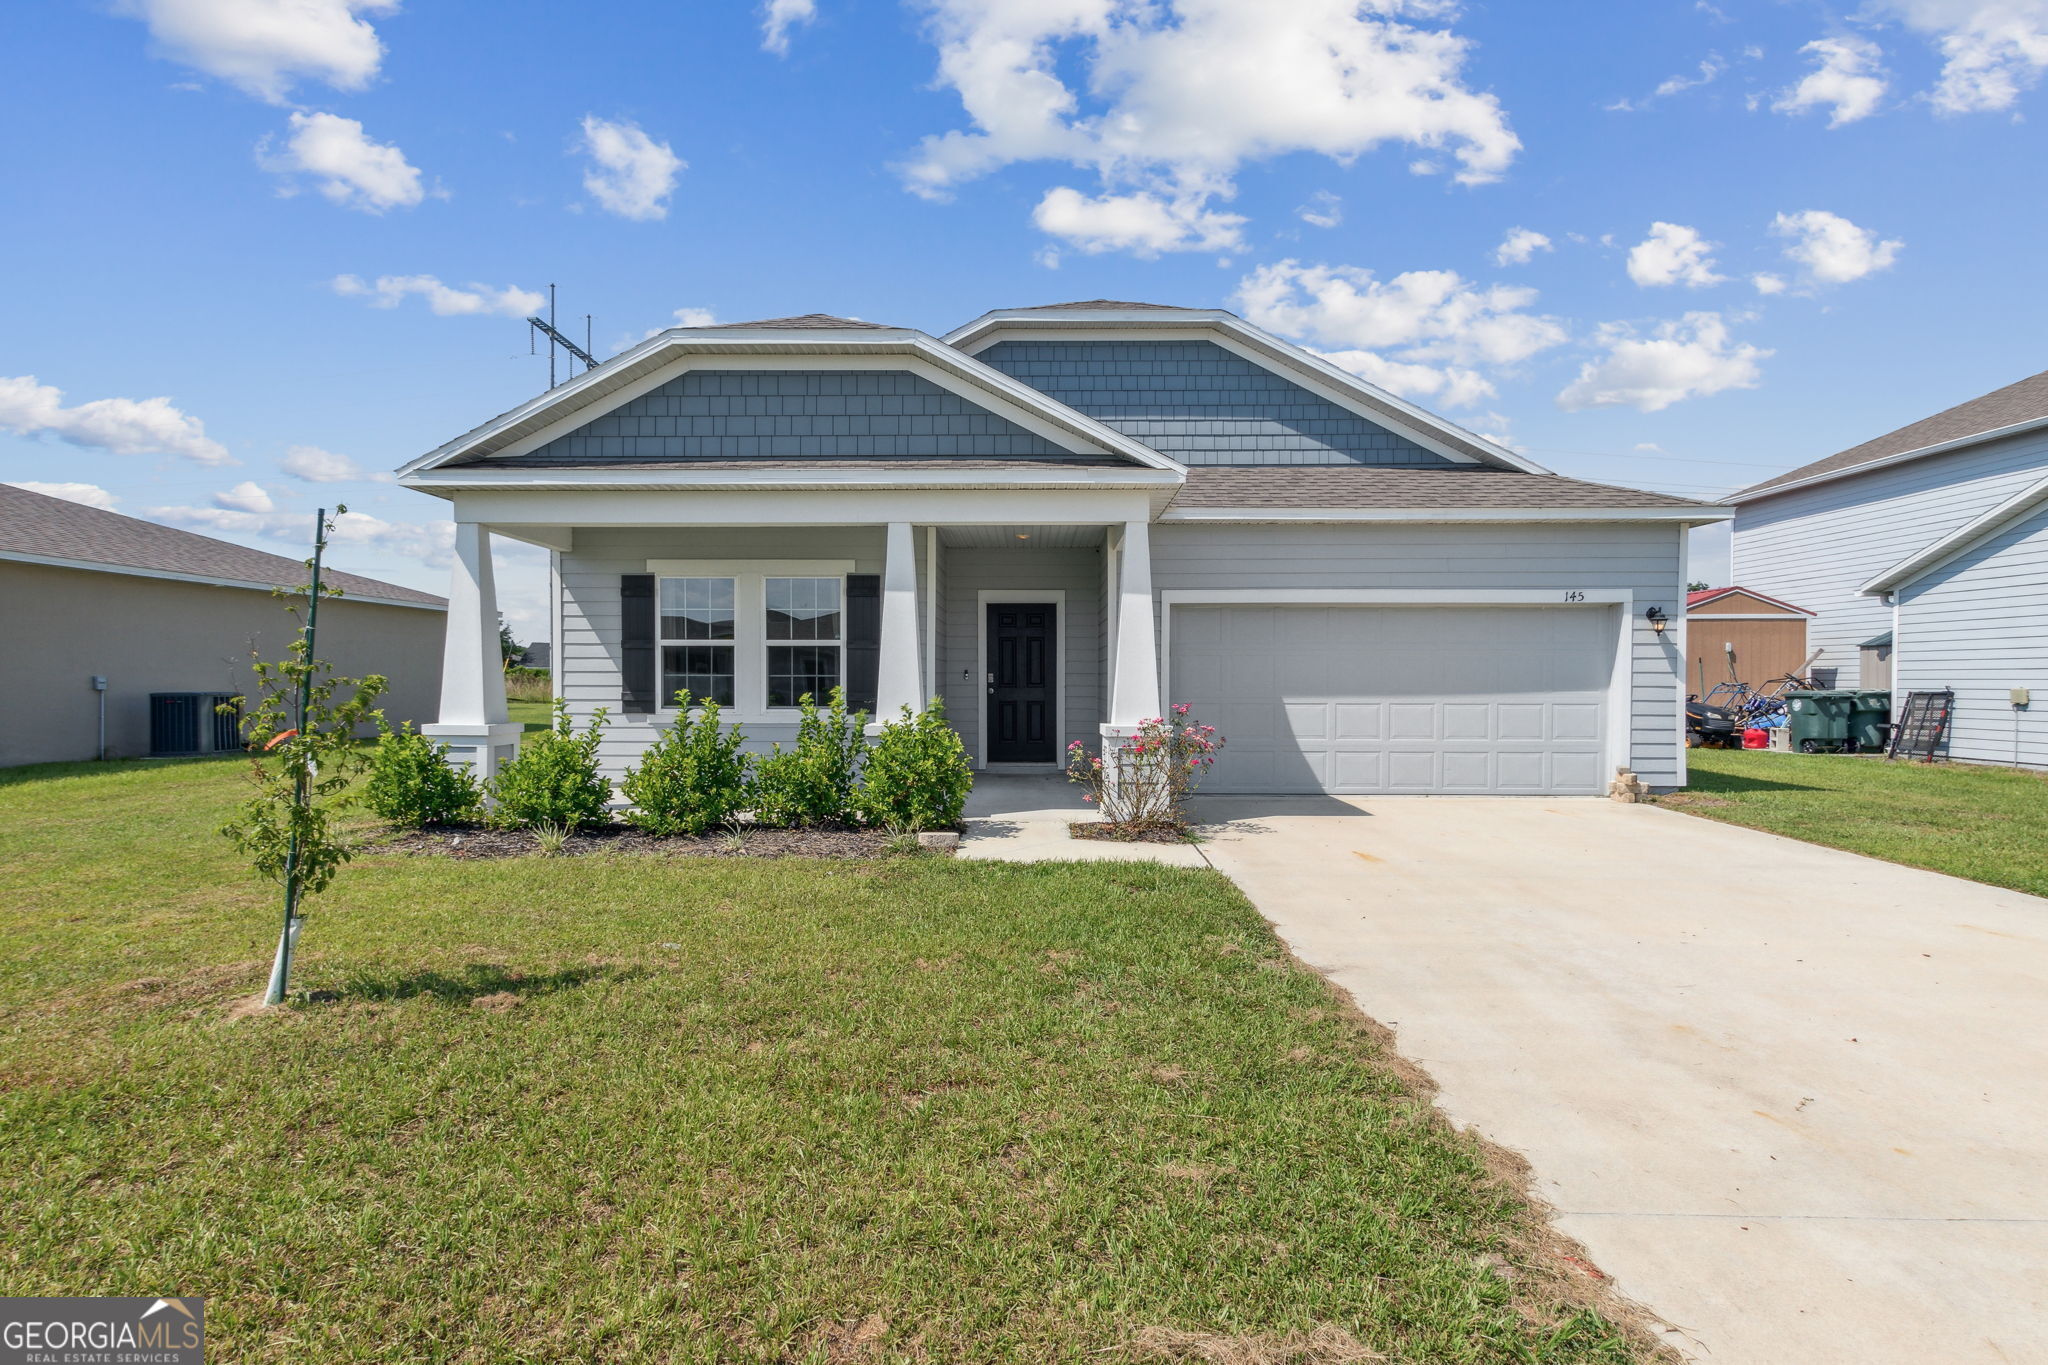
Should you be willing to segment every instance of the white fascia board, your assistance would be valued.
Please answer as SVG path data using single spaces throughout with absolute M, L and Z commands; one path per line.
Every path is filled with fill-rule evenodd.
M 1442 455 L 1462 463 L 1488 463 L 1525 472 L 1548 474 L 1551 470 L 1366 381 L 1300 346 L 1295 346 L 1223 310 L 1192 310 L 1161 313 L 1124 310 L 1082 310 L 1049 314 L 1024 309 L 991 313 L 946 335 L 944 342 L 974 355 L 1002 341 L 1056 330 L 1077 341 L 1147 337 L 1162 339 L 1230 339 L 1225 348 L 1258 362 L 1277 362 L 1295 371 L 1295 379 L 1326 399 L 1393 430 Z M 1444 442 L 1446 436 L 1479 452 L 1479 457 Z
M 636 470 L 625 468 L 506 470 L 477 465 L 425 471 L 399 479 L 403 487 L 448 497 L 459 491 L 666 490 L 1001 489 L 1070 488 L 1101 489 L 1174 489 L 1183 482 L 1178 472 L 1145 468 L 1052 466 L 1046 469 L 948 469 L 936 459 L 932 470 L 822 469 L 703 470 L 691 469 Z
M 1633 605 L 1633 589 L 1503 589 L 1481 588 L 1433 589 L 1396 588 L 1382 589 L 1272 587 L 1235 589 L 1166 589 L 1158 594 L 1163 605 L 1558 605 Z
M 1955 558 L 1983 539 L 2003 529 L 2041 506 L 2048 505 L 2048 478 L 2029 486 L 2004 502 L 1879 574 L 1861 586 L 1859 592 L 1863 595 L 1880 595 L 1903 587 Z
M 1330 523 L 1587 522 L 1658 522 L 1700 525 L 1731 519 L 1733 510 L 1724 508 L 1655 508 L 1651 509 L 1493 508 L 1448 509 L 1438 508 L 1202 508 L 1172 508 L 1160 517 L 1161 522 Z
M 2048 428 L 2048 416 L 2033 419 L 1837 469 L 1817 473 L 1798 480 L 1752 491 L 1745 490 L 1729 496 L 1729 502 L 1739 505 L 1759 501 L 1793 491 L 1948 452 L 1987 442 Z
M 792 334 L 784 330 L 733 333 L 670 329 L 401 467 L 400 478 L 436 467 L 498 439 L 489 455 L 512 456 L 530 451 L 694 368 L 907 368 L 1051 441 L 1084 454 L 1115 454 L 1152 469 L 1181 470 L 1178 462 L 919 332 L 900 330 Z
M 1168 491 L 1139 488 L 943 489 L 834 488 L 792 489 L 558 489 L 546 492 L 523 487 L 448 490 L 455 521 L 481 523 L 497 534 L 516 534 L 517 528 L 532 526 L 557 528 L 730 526 L 789 527 L 876 525 L 902 521 L 942 525 L 1068 524 L 1100 526 L 1150 519 L 1156 497 Z
M 68 569 L 263 592 L 267 594 L 275 593 L 281 585 L 265 582 L 101 562 L 78 560 L 10 551 L 0 551 L 0 560 Z M 366 593 L 344 591 L 339 600 L 386 606 L 446 612 L 445 605 L 371 596 Z

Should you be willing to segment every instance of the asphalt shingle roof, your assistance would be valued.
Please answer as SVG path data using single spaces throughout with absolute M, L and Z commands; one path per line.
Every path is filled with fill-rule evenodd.
M 1186 483 L 1172 505 L 1178 508 L 1334 508 L 1467 509 L 1501 508 L 1614 509 L 1711 508 L 1711 504 L 1643 490 L 1589 482 L 1554 475 L 1488 468 L 1422 469 L 1343 465 L 1291 465 L 1283 466 L 1189 468 Z
M 303 562 L 296 560 L 0 483 L 0 555 L 13 554 L 293 588 L 307 581 Z M 445 606 L 443 597 L 328 568 L 322 577 L 352 598 Z
M 1735 495 L 1735 500 L 1747 499 L 1786 484 L 1849 469 L 1878 460 L 2039 419 L 2048 418 L 2048 371 L 2044 371 L 1823 459 L 1760 482 Z
M 1103 310 L 1198 311 L 1181 306 L 1139 302 L 1098 299 L 1094 300 L 1027 306 L 1013 311 Z
M 888 325 L 818 313 L 795 316 L 709 325 L 695 330 L 750 329 L 799 330 L 888 329 Z
M 574 457 L 534 455 L 483 458 L 459 466 L 469 470 L 499 468 L 522 469 L 706 470 L 731 471 L 788 470 L 838 471 L 843 470 L 1038 470 L 1073 466 L 1137 468 L 1134 462 L 1116 456 L 1073 455 L 1020 458 L 960 458 L 945 456 L 886 459 L 689 459 L 669 460 L 623 457 Z

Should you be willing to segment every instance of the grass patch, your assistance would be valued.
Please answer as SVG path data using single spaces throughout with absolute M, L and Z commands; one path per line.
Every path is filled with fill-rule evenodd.
M 360 858 L 316 904 L 301 948 L 299 1004 L 248 1016 L 275 934 L 274 899 L 239 870 L 213 831 L 238 793 L 235 759 L 45 767 L 0 773 L 0 1184 L 10 1223 L 0 1258 L 11 1294 L 206 1294 L 214 1353 L 227 1360 L 1097 1361 L 1127 1359 L 1363 1360 L 1366 1347 L 1405 1362 L 1629 1362 L 1653 1355 L 1605 1316 L 1489 1153 L 1445 1125 L 1370 1028 L 1285 954 L 1253 909 L 1217 875 L 1139 864 L 998 865 L 910 857 L 865 862 Z
M 1889 762 L 1879 758 L 1702 749 L 1689 752 L 1690 784 L 1684 792 L 1660 799 L 1661 803 L 1711 818 L 2038 895 L 2048 895 L 2048 779 L 2031 771 L 1969 765 Z

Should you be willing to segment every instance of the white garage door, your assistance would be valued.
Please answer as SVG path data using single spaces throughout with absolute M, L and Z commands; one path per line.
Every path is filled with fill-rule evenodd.
M 1612 607 L 1306 607 L 1177 605 L 1171 608 L 1171 694 L 1224 734 L 1227 746 L 1203 788 L 1213 792 L 1595 794 L 1605 789 L 1605 712 L 1616 647 L 1617 615 Z

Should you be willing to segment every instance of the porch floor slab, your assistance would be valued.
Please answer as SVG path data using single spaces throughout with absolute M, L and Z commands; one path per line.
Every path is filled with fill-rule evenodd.
M 1123 843 L 1074 839 L 1067 828 L 1072 822 L 1096 820 L 1096 812 L 1081 799 L 1080 790 L 1060 772 L 994 773 L 979 773 L 965 809 L 963 836 L 958 855 L 963 858 L 1017 861 L 1154 861 L 1177 866 L 1204 867 L 1208 864 L 1196 845 L 1184 844 Z

